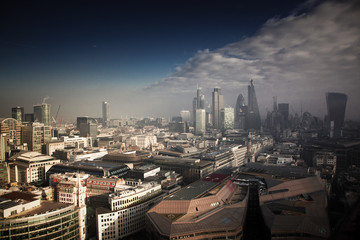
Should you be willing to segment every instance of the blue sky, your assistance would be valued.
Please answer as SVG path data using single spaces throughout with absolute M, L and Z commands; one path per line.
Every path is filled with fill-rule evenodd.
M 101 115 L 101 102 L 105 100 L 110 102 L 111 117 L 132 116 L 167 116 L 178 115 L 180 110 L 189 109 L 198 83 L 203 89 L 209 103 L 212 89 L 217 86 L 222 87 L 226 105 L 233 106 L 239 93 L 247 96 L 246 87 L 249 81 L 253 77 L 262 114 L 265 115 L 267 106 L 271 106 L 272 96 L 278 96 L 279 102 L 290 102 L 293 112 L 299 111 L 300 105 L 314 114 L 322 117 L 326 111 L 325 92 L 330 91 L 346 92 L 349 96 L 347 117 L 360 119 L 355 107 L 360 100 L 353 88 L 359 86 L 359 16 L 359 1 L 343 1 L 339 3 L 331 1 L 169 1 L 165 2 L 150 1 L 50 1 L 13 1 L 0 10 L 0 80 L 5 84 L 1 95 L 0 116 L 5 117 L 10 115 L 11 106 L 25 106 L 25 112 L 32 112 L 32 105 L 41 102 L 43 97 L 50 96 L 48 102 L 52 104 L 54 115 L 58 106 L 62 105 L 59 115 L 68 120 L 74 120 L 76 116 L 87 115 L 96 117 Z M 335 37 L 342 34 L 344 39 Z

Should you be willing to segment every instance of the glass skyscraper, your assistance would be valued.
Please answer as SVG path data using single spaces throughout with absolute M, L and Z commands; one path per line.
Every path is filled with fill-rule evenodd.
M 33 106 L 34 112 L 34 120 L 40 122 L 40 123 L 44 123 L 45 126 L 49 126 L 51 125 L 50 112 L 50 106 L 52 105 L 45 103 L 41 103 L 43 104 L 35 105 Z
M 255 89 L 253 83 L 253 79 L 252 81 L 251 79 L 250 84 L 248 87 L 248 105 L 247 124 L 248 124 L 247 128 L 250 129 L 260 130 L 261 126 L 261 122 L 259 110 L 256 96 Z
M 327 107 L 328 119 L 329 125 L 334 127 L 330 127 L 330 130 L 333 130 L 335 135 L 340 135 L 341 128 L 342 128 L 344 124 L 345 114 L 347 99 L 347 95 L 342 93 L 341 93 L 330 92 L 326 94 L 326 99 Z
M 108 102 L 104 101 L 102 104 L 102 110 L 103 120 L 103 124 L 104 126 L 108 126 L 110 118 L 110 107 Z
M 221 89 L 219 88 L 214 88 L 214 90 L 212 93 L 212 101 L 213 127 L 217 129 L 220 129 L 221 127 L 221 110 L 223 107 L 223 96 L 221 93 Z

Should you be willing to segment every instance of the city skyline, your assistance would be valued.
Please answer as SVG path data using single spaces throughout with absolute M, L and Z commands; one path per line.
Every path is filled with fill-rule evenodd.
M 87 4 L 62 2 L 51 6 L 45 2 L 27 3 L 20 1 L 1 10 L 3 22 L 0 29 L 4 37 L 0 49 L 0 79 L 4 83 L 0 111 L 1 117 L 11 117 L 11 108 L 18 106 L 25 107 L 25 113 L 32 112 L 33 105 L 40 104 L 44 97 L 50 96 L 47 102 L 52 105 L 53 113 L 61 105 L 59 116 L 67 120 L 73 120 L 78 116 L 101 117 L 101 102 L 108 101 L 111 105 L 111 118 L 129 116 L 175 116 L 183 109 L 191 110 L 196 87 L 201 87 L 207 101 L 211 101 L 212 88 L 220 87 L 224 96 L 224 107 L 229 106 L 235 107 L 237 95 L 242 94 L 247 98 L 247 86 L 250 80 L 254 80 L 261 117 L 272 108 L 272 97 L 277 95 L 278 103 L 290 103 L 290 114 L 304 110 L 322 118 L 326 113 L 325 93 L 330 92 L 340 92 L 349 96 L 345 119 L 360 120 L 360 114 L 357 110 L 360 98 L 357 92 L 360 88 L 359 75 L 360 10 L 358 1 L 298 1 L 265 3 L 261 1 L 241 5 L 235 2 L 204 4 L 186 2 L 174 8 L 168 4 L 158 6 L 142 3 L 140 7 L 130 4 L 122 6 L 113 2 L 102 4 L 94 0 Z

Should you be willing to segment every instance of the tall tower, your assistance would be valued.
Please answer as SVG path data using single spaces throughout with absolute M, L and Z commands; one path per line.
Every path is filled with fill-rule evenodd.
M 205 109 L 205 98 L 201 91 L 201 89 L 199 86 L 197 89 L 197 109 Z
M 327 109 L 329 124 L 329 126 L 333 126 L 333 129 L 329 129 L 334 131 L 335 136 L 340 136 L 341 128 L 342 128 L 344 124 L 345 114 L 347 99 L 347 95 L 342 93 L 338 93 L 330 92 L 326 94 Z
M 241 94 L 239 94 L 238 99 L 237 97 L 235 112 L 235 117 L 234 122 L 235 126 L 233 126 L 237 129 L 240 129 L 245 130 L 246 128 L 246 117 L 248 109 L 246 105 L 245 106 L 245 101 L 243 95 Z
M 223 107 L 223 96 L 221 93 L 221 89 L 219 88 L 214 88 L 214 90 L 212 93 L 212 104 L 213 124 L 214 128 L 219 129 L 221 128 L 221 110 Z
M 233 129 L 234 127 L 234 108 L 230 107 L 226 107 L 222 109 L 221 110 L 221 124 L 222 130 Z
M 103 120 L 103 124 L 104 126 L 108 126 L 110 118 L 110 112 L 109 107 L 110 107 L 108 102 L 104 101 L 102 103 L 102 110 Z
M 199 135 L 203 133 L 205 133 L 206 127 L 206 121 L 205 123 L 206 118 L 205 113 L 205 109 L 197 109 L 196 112 L 196 117 L 195 130 L 195 134 Z
M 16 119 L 20 123 L 25 121 L 24 107 L 17 106 L 17 107 L 12 108 L 12 118 Z
M 252 81 L 251 79 L 250 84 L 248 87 L 248 108 L 247 121 L 248 125 L 247 128 L 250 129 L 260 130 L 261 126 L 261 122 L 259 110 L 256 96 L 255 89 L 253 83 L 253 79 Z
M 52 105 L 45 103 L 41 103 L 43 104 L 35 105 L 33 106 L 34 112 L 34 120 L 40 122 L 40 123 L 44 123 L 45 126 L 49 126 L 51 125 L 50 114 L 50 106 Z

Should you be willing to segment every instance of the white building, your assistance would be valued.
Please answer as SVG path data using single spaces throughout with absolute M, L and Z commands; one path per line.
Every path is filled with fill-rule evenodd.
M 71 147 L 74 148 L 80 149 L 85 148 L 92 147 L 92 138 L 90 137 L 77 137 L 79 136 L 69 137 L 66 136 L 61 138 L 61 139 L 64 143 L 64 147 L 67 148 Z
M 204 133 L 205 133 L 206 129 L 206 120 L 205 109 L 196 109 L 196 115 L 195 130 L 195 134 L 200 135 Z
M 57 160 L 52 157 L 35 152 L 26 152 L 17 157 L 14 162 L 9 164 L 10 168 L 10 180 L 16 182 L 26 183 L 41 182 L 45 182 L 46 178 L 46 173 L 52 165 L 60 163 L 60 160 Z
M 153 145 L 157 143 L 157 137 L 153 135 L 139 135 L 135 136 L 132 136 L 128 137 L 125 141 L 127 147 L 132 146 L 137 146 L 141 148 L 141 149 L 145 149 L 150 147 L 150 145 Z
M 134 187 L 124 186 L 124 189 L 116 193 L 109 195 L 109 199 L 110 209 L 100 208 L 97 209 L 97 239 L 101 240 L 106 239 L 116 239 L 123 238 L 143 229 L 145 226 L 145 214 L 152 206 L 162 200 L 163 195 L 161 193 L 161 186 L 155 182 L 146 183 L 140 184 Z
M 89 176 L 86 174 L 75 174 L 67 174 L 70 178 L 63 178 L 57 185 L 57 198 L 58 202 L 70 204 L 79 207 L 79 210 L 80 236 L 82 240 L 85 240 L 86 236 L 86 185 L 84 180 Z

